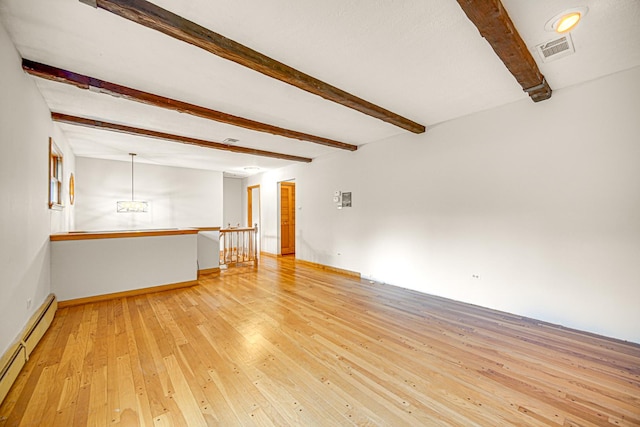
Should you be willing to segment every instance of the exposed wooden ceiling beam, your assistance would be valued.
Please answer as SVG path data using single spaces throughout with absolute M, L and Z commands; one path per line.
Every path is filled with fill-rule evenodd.
M 145 0 L 80 0 L 80 1 L 105 10 L 132 21 L 203 49 L 211 53 L 316 95 L 415 133 L 422 133 L 426 130 L 424 126 L 326 83 L 210 30 Z
M 86 89 L 119 97 L 200 117 L 252 130 L 315 143 L 331 147 L 352 151 L 356 151 L 358 146 L 317 136 L 278 127 L 188 103 L 142 91 L 62 69 L 28 60 L 23 58 L 22 63 L 23 69 L 30 74 L 45 79 L 70 84 L 82 89 Z
M 310 163 L 312 159 L 308 158 L 255 149 L 231 145 L 172 134 L 129 126 L 70 115 L 55 112 L 51 112 L 52 119 L 57 122 L 80 126 L 123 133 L 133 135 L 165 140 L 220 150 L 239 153 L 286 160 Z
M 552 94 L 552 90 L 541 73 L 536 63 L 503 6 L 500 0 L 457 0 L 459 4 L 467 16 L 475 25 L 481 34 L 489 43 L 500 58 L 522 87 L 524 91 L 528 93 L 532 100 L 536 102 L 548 99 Z

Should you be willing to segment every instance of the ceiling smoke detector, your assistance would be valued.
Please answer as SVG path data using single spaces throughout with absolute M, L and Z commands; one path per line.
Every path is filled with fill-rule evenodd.
M 541 44 L 536 46 L 536 50 L 544 63 L 549 62 L 575 53 L 575 50 L 572 39 L 570 34 L 566 34 L 561 37 Z

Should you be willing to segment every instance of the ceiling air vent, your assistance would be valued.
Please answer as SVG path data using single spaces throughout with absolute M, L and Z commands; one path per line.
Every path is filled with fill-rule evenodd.
M 548 62 L 573 54 L 575 51 L 573 43 L 570 34 L 566 34 L 556 39 L 536 46 L 536 48 L 543 62 Z

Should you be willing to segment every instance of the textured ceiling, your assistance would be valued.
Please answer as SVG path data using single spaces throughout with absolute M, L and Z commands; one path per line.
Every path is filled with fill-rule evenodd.
M 427 126 L 493 107 L 529 98 L 454 0 L 296 0 L 221 0 L 157 0 L 153 3 L 345 91 Z M 0 0 L 0 16 L 22 57 L 119 84 L 274 125 L 358 145 L 380 140 L 406 131 L 265 76 L 160 33 L 75 0 Z M 543 64 L 533 47 L 556 37 L 543 29 L 547 20 L 565 7 L 555 0 L 503 0 L 504 5 L 552 88 L 556 90 L 640 65 L 640 0 L 580 0 L 571 6 L 589 6 L 589 13 L 572 35 L 577 53 L 553 62 Z M 336 152 L 335 148 L 252 131 L 32 77 L 36 82 L 51 110 L 218 142 L 230 137 L 240 140 L 237 145 L 313 158 Z M 67 125 L 60 125 L 76 155 L 129 161 L 128 152 L 137 152 L 139 162 L 225 171 L 243 175 L 245 166 L 258 166 L 263 170 L 284 166 L 291 162 L 233 153 Z

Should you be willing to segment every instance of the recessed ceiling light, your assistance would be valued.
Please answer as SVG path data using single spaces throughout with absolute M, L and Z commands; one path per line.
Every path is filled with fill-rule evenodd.
M 569 14 L 562 17 L 558 22 L 555 30 L 559 33 L 563 33 L 568 31 L 575 27 L 581 19 L 581 14 L 578 12 L 574 12 Z
M 588 7 L 580 7 L 563 11 L 552 18 L 546 23 L 545 28 L 548 31 L 555 31 L 559 33 L 565 33 L 570 31 L 577 26 L 582 17 L 586 15 L 588 11 Z

